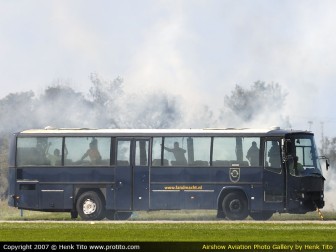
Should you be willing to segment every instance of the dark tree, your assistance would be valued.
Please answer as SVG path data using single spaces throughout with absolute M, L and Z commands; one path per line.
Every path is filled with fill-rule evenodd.
M 248 89 L 244 89 L 241 85 L 236 85 L 235 89 L 231 93 L 231 95 L 226 95 L 224 99 L 224 105 L 226 110 L 228 110 L 239 118 L 244 122 L 248 122 L 254 120 L 258 116 L 266 112 L 276 112 L 280 111 L 283 107 L 285 100 L 287 94 L 283 92 L 280 85 L 272 83 L 267 85 L 265 82 L 257 81 Z

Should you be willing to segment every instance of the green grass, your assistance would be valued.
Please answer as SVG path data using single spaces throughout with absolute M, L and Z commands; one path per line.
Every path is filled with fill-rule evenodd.
M 230 222 L 216 219 L 216 211 L 169 211 L 147 212 L 136 212 L 128 222 L 82 222 L 78 221 L 70 222 L 70 213 L 51 213 L 28 211 L 23 211 L 22 217 L 19 209 L 8 207 L 6 202 L 0 202 L 0 224 L 0 241 L 119 241 L 133 241 L 147 241 L 151 242 L 158 241 L 171 241 L 224 242 L 272 242 L 276 241 L 291 242 L 324 242 L 336 241 L 336 223 L 328 223 L 328 220 L 336 220 L 336 212 L 323 212 L 326 221 L 320 221 L 318 214 L 314 212 L 303 215 L 275 214 L 271 220 L 316 220 L 312 223 L 258 222 Z M 147 223 L 141 222 L 148 220 L 177 220 L 181 222 L 155 223 L 151 222 Z M 182 222 L 192 220 L 217 221 L 210 223 L 204 222 L 190 223 Z M 52 220 L 57 222 L 43 222 Z M 31 222 L 36 219 L 40 222 Z
M 160 220 L 196 220 L 213 221 L 217 221 L 216 214 L 216 210 L 166 210 L 168 211 L 135 212 L 132 216 L 130 220 L 133 221 Z M 47 212 L 31 211 L 25 210 L 21 212 L 21 211 L 15 208 L 9 207 L 5 201 L 1 201 L 0 204 L 0 220 L 65 220 L 63 221 L 71 220 L 70 213 L 53 213 Z M 316 211 L 305 214 L 274 214 L 270 220 L 319 220 L 320 218 Z M 327 212 L 322 210 L 323 216 L 325 220 L 336 220 L 336 212 Z M 251 217 L 246 219 L 251 220 Z
M 227 223 L 223 222 L 215 223 L 128 223 L 103 223 L 95 222 L 93 225 L 91 222 L 85 223 L 16 223 L 11 222 L 9 223 L 0 223 L 0 240 L 3 241 L 134 241 L 189 241 L 208 242 L 212 241 L 223 242 L 227 241 L 234 242 L 251 242 L 255 241 L 272 242 L 276 241 L 291 242 L 323 242 L 336 240 L 336 224 L 328 224 L 308 223 L 304 224 L 264 223 Z

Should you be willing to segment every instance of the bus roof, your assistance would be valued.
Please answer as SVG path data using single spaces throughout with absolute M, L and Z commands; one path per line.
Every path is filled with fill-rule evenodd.
M 77 128 L 54 128 L 48 127 L 44 129 L 31 129 L 22 131 L 17 134 L 20 135 L 45 135 L 54 136 L 67 135 L 65 136 L 74 135 L 83 136 L 87 135 L 100 136 L 106 135 L 117 136 L 185 136 L 223 135 L 231 136 L 229 135 L 255 136 L 283 136 L 287 134 L 298 133 L 313 134 L 309 131 L 297 130 L 288 129 L 290 130 L 281 129 L 278 127 L 274 127 L 267 129 L 252 129 L 246 128 L 242 129 L 230 128 L 217 128 L 195 129 L 99 129 Z

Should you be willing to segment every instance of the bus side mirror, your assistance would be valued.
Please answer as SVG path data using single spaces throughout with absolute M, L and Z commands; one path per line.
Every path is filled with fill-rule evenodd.
M 326 170 L 328 171 L 330 165 L 328 159 L 326 159 Z
M 320 159 L 325 159 L 326 161 L 326 170 L 328 171 L 330 164 L 328 158 L 325 156 L 319 156 Z

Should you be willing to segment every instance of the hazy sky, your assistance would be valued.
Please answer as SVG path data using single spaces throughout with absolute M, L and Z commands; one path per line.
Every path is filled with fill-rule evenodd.
M 335 83 L 336 75 L 336 1 L 318 0 L 169 0 L 59 0 L 55 1 L 35 0 L 0 0 L 0 99 L 11 92 L 28 91 L 41 92 L 49 85 L 58 80 L 69 83 L 71 87 L 87 92 L 90 85 L 89 74 L 95 72 L 105 79 L 112 80 L 119 76 L 123 78 L 126 88 L 130 90 L 153 89 L 163 90 L 186 99 L 190 105 L 202 103 L 216 107 L 222 106 L 224 96 L 229 94 L 236 84 L 248 87 L 258 79 L 269 83 L 279 83 L 288 94 L 285 108 L 283 114 L 289 116 L 294 128 L 309 129 L 308 121 L 313 121 L 312 129 L 320 134 L 321 124 L 323 120 L 326 133 L 336 137 L 336 116 L 334 112 L 336 87 Z

